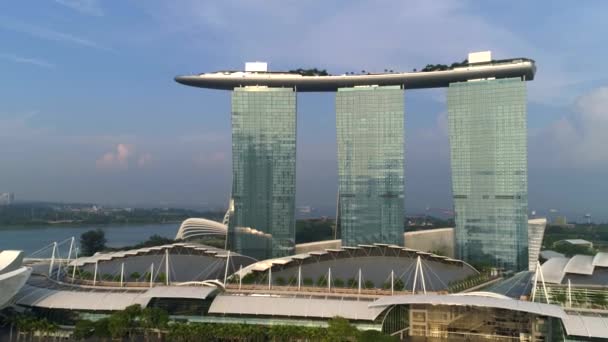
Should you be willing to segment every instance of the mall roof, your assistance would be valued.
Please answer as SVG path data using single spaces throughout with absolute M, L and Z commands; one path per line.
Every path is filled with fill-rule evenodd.
M 394 305 L 428 304 L 431 305 L 455 305 L 493 308 L 509 310 L 565 319 L 566 315 L 563 309 L 559 306 L 534 302 L 522 301 L 494 294 L 492 295 L 485 293 L 479 293 L 471 292 L 473 293 L 444 295 L 435 294 L 417 295 L 407 295 L 384 297 L 375 301 L 370 307 L 386 307 Z
M 544 250 L 540 252 L 540 257 L 541 259 L 548 260 L 552 258 L 559 257 L 564 258 L 565 256 L 564 254 L 560 253 L 550 250 Z
M 225 250 L 199 244 L 187 243 L 175 243 L 158 246 L 149 247 L 108 253 L 96 253 L 95 255 L 88 257 L 83 257 L 76 259 L 70 263 L 70 266 L 82 266 L 86 264 L 92 264 L 96 262 L 107 261 L 114 259 L 147 254 L 167 250 L 165 249 L 171 250 L 177 248 L 185 249 L 193 252 L 205 254 L 210 256 L 225 257 Z M 231 255 L 235 256 L 239 254 L 234 253 Z
M 582 316 L 576 313 L 569 313 L 565 319 L 562 319 L 566 332 L 570 336 L 577 336 L 593 338 L 599 338 L 608 339 L 608 317 L 596 316 Z
M 380 298 L 371 304 L 370 307 L 374 307 L 385 308 L 389 306 L 396 305 L 426 304 L 431 305 L 448 305 L 467 306 L 502 309 L 514 311 L 523 312 L 544 316 L 558 318 L 561 320 L 568 336 L 576 336 L 596 338 L 608 338 L 608 317 L 594 316 L 589 314 L 583 315 L 574 312 L 566 313 L 562 307 L 555 305 L 524 301 L 509 298 L 494 294 L 479 292 L 473 292 L 464 294 L 439 295 L 435 294 L 419 295 L 392 296 Z
M 333 92 L 340 88 L 373 85 L 383 86 L 394 85 L 409 89 L 448 87 L 450 83 L 479 79 L 522 77 L 526 80 L 533 80 L 536 70 L 535 61 L 525 58 L 517 58 L 472 64 L 441 71 L 394 73 L 381 73 L 353 75 L 305 76 L 298 74 L 282 72 L 236 72 L 228 71 L 175 77 L 175 81 L 185 85 L 203 88 L 230 90 L 241 87 L 250 86 L 261 86 L 281 88 L 293 88 L 300 92 Z
M 331 318 L 336 316 L 340 316 L 352 320 L 373 320 L 386 308 L 372 308 L 368 306 L 372 301 L 364 300 L 324 297 L 300 296 L 279 296 L 267 294 L 269 295 L 218 295 L 212 303 L 208 313 L 217 314 L 269 316 L 301 317 L 306 318 Z
M 562 257 L 554 257 L 547 260 L 541 267 L 544 278 L 546 282 L 551 283 L 560 284 L 564 282 L 567 275 L 573 282 L 580 284 L 587 282 L 591 284 L 599 283 L 604 285 L 604 273 L 608 272 L 608 253 L 600 252 L 594 256 L 584 255 L 576 255 L 570 258 Z
M 478 273 L 475 269 L 464 261 L 453 259 L 443 256 L 394 245 L 382 244 L 377 243 L 372 245 L 345 246 L 338 249 L 332 248 L 284 257 L 259 261 L 243 268 L 241 272 L 243 276 L 253 271 L 263 272 L 276 265 L 288 265 L 294 262 L 302 262 L 316 256 L 316 259 L 308 262 L 317 262 L 325 258 L 335 260 L 333 259 L 347 258 L 357 256 L 369 256 L 379 252 L 382 256 L 406 256 L 415 257 L 419 256 L 426 260 L 434 261 L 442 263 L 464 266 Z
M 154 287 L 148 290 L 140 290 L 86 291 L 82 289 L 74 288 L 74 290 L 64 289 L 54 289 L 27 285 L 15 296 L 15 300 L 18 305 L 51 309 L 60 309 L 94 311 L 109 311 L 122 310 L 131 305 L 138 304 L 145 307 L 152 298 L 175 298 L 204 299 L 215 292 L 218 288 L 205 286 L 189 287 L 182 286 Z

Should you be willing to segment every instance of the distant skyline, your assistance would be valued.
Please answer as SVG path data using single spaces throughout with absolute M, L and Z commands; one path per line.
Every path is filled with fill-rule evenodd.
M 570 219 L 582 221 L 587 211 L 600 220 L 608 219 L 606 171 L 608 167 L 608 51 L 604 43 L 606 1 L 588 1 L 583 5 L 559 0 L 548 4 L 520 1 L 506 3 L 462 1 L 306 1 L 141 1 L 58 0 L 41 2 L 31 0 L 0 3 L 0 70 L 5 85 L 0 106 L 0 192 L 14 192 L 17 199 L 96 203 L 135 206 L 226 206 L 229 197 L 231 177 L 230 92 L 186 88 L 172 81 L 175 75 L 230 69 L 242 69 L 245 61 L 266 60 L 273 71 L 315 66 L 333 73 L 392 70 L 407 71 L 438 63 L 448 64 L 465 59 L 469 51 L 492 50 L 495 58 L 527 57 L 537 60 L 537 78 L 528 84 L 529 208 L 543 215 L 551 207 L 567 214 Z M 452 209 L 445 89 L 405 91 L 405 212 L 418 212 L 427 207 Z M 331 208 L 335 206 L 337 183 L 335 94 L 298 94 L 297 205 Z

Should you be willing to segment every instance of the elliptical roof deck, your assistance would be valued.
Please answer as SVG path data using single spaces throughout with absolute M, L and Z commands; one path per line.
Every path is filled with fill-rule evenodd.
M 335 92 L 338 88 L 375 85 L 381 86 L 392 85 L 399 85 L 406 89 L 414 89 L 448 87 L 450 83 L 479 79 L 520 77 L 527 81 L 533 80 L 536 70 L 535 61 L 527 58 L 517 58 L 483 63 L 471 64 L 441 71 L 394 73 L 383 73 L 352 75 L 304 76 L 299 74 L 283 72 L 264 72 L 224 71 L 194 75 L 179 76 L 175 77 L 175 81 L 185 85 L 203 88 L 229 90 L 240 87 L 251 86 L 258 86 L 294 88 L 299 92 Z

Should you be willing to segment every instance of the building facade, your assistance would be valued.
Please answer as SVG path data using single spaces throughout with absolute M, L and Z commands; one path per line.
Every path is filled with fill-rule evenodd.
M 400 86 L 369 86 L 337 89 L 336 106 L 339 188 L 338 201 L 339 228 L 343 246 L 354 246 L 358 244 L 385 243 L 401 245 L 403 235 L 404 197 L 404 92 Z
M 451 157 L 452 184 L 455 212 L 457 256 L 465 261 L 514 270 L 522 270 L 528 267 L 527 190 L 527 134 L 526 87 L 521 78 L 506 78 L 453 83 L 448 88 L 448 114 Z
M 293 254 L 295 242 L 295 204 L 296 148 L 296 93 L 290 88 L 245 87 L 233 89 L 232 98 L 232 158 L 233 172 L 232 197 L 234 208 L 229 224 L 229 232 L 228 243 L 229 247 L 239 253 L 260 259 Z M 255 241 L 260 234 L 270 238 L 270 243 L 254 244 L 248 243 L 251 239 L 248 232 L 256 232 Z

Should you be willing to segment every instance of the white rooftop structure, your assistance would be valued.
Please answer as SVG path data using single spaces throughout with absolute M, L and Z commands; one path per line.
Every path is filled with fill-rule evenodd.
M 90 311 L 111 311 L 122 310 L 131 305 L 138 304 L 143 307 L 147 306 L 152 298 L 179 298 L 204 299 L 215 292 L 218 288 L 203 286 L 170 286 L 154 287 L 148 290 L 125 290 L 99 291 L 73 288 L 75 290 L 63 289 L 40 288 L 36 286 L 26 285 L 15 298 L 16 303 L 23 306 L 53 309 L 83 310 Z
M 218 295 L 214 300 L 208 313 L 217 314 L 271 316 L 277 316 L 311 318 L 323 318 L 327 319 L 339 316 L 352 320 L 373 320 L 385 309 L 369 307 L 370 301 L 335 298 L 323 298 L 288 296 L 257 295 Z
M 267 72 L 268 70 L 268 66 L 267 62 L 263 62 L 258 61 L 254 62 L 246 62 L 245 65 L 245 71 L 248 72 Z
M 6 306 L 20 289 L 24 286 L 32 271 L 31 269 L 22 265 L 23 255 L 23 251 L 7 251 L 9 250 L 0 252 L 0 309 Z
M 542 264 L 541 269 L 547 283 L 561 284 L 565 282 L 564 278 L 568 275 L 576 276 L 576 283 L 581 284 L 607 285 L 604 279 L 608 266 L 608 253 L 598 253 L 594 256 L 588 255 L 576 255 L 570 258 L 564 257 L 552 257 Z

